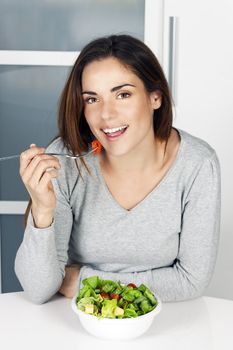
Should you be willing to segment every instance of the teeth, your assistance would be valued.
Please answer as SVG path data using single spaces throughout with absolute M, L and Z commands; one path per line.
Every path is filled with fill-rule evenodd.
M 126 125 L 120 127 L 109 129 L 104 129 L 102 130 L 106 133 L 113 133 L 124 129 L 128 126 Z

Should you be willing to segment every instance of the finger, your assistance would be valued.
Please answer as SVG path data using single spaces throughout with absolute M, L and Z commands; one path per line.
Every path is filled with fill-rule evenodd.
M 31 161 L 37 154 L 41 154 L 45 152 L 45 148 L 41 147 L 38 147 L 34 146 L 32 147 L 31 147 L 20 154 L 20 175 L 22 176 L 25 170 Z
M 54 169 L 55 170 L 46 171 L 42 176 L 39 182 L 38 187 L 38 192 L 39 190 L 42 194 L 48 187 L 49 183 L 52 179 L 52 178 L 56 178 L 58 175 L 58 171 Z
M 56 157 L 44 154 L 41 154 L 37 155 L 32 159 L 30 163 L 27 167 L 23 174 L 23 177 L 24 183 L 28 183 L 33 176 L 40 162 L 47 160 L 51 160 L 55 161 L 58 165 L 59 168 L 60 164 L 59 161 Z
M 38 164 L 32 174 L 31 177 L 28 182 L 31 188 L 32 188 L 38 185 L 41 178 L 48 168 L 54 168 L 58 170 L 61 168 L 61 167 L 58 160 L 56 159 L 42 159 Z

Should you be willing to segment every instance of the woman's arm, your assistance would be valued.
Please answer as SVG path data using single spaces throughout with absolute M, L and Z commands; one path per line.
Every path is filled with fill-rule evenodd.
M 69 194 L 67 188 L 65 172 L 66 166 L 64 163 L 57 179 L 52 180 L 57 202 L 54 212 L 54 219 L 50 227 L 38 228 L 33 219 L 32 211 L 30 211 L 25 231 L 23 240 L 17 252 L 15 260 L 15 272 L 25 292 L 32 302 L 40 304 L 47 301 L 58 291 L 62 284 L 63 279 L 65 275 L 65 265 L 67 264 L 68 256 L 67 252 L 72 228 L 73 218 L 72 210 L 69 203 Z M 54 151 L 54 146 L 50 145 L 47 150 Z M 55 146 L 56 150 L 60 151 Z
M 59 198 L 59 202 L 55 211 L 54 221 L 50 227 L 41 229 L 34 226 L 33 218 L 31 212 L 29 216 L 28 221 L 23 240 L 17 252 L 15 260 L 15 272 L 21 284 L 23 289 L 31 301 L 38 304 L 41 304 L 49 300 L 59 289 L 65 275 L 65 267 L 68 258 L 67 254 L 69 241 L 72 225 L 72 213 L 65 201 Z
M 82 266 L 78 280 L 79 288 L 83 279 L 92 275 L 98 275 L 104 279 L 110 279 L 121 280 L 122 282 L 144 283 L 157 293 L 163 301 L 177 301 L 195 298 L 203 294 L 212 277 L 215 265 L 219 240 L 220 222 L 221 183 L 219 162 L 215 153 L 210 159 L 206 159 L 196 177 L 189 192 L 186 197 L 182 220 L 182 229 L 180 235 L 180 243 L 177 258 L 172 266 L 132 273 L 115 273 L 96 270 L 88 266 Z
M 80 270 L 80 266 L 77 264 L 73 264 L 71 265 L 67 265 L 65 268 L 65 276 L 63 280 L 62 284 L 58 292 L 68 298 L 72 298 L 75 294 L 77 290 L 77 281 L 79 276 Z

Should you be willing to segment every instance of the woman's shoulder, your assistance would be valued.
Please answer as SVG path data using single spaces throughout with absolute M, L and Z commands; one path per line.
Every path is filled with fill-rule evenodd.
M 48 144 L 46 148 L 46 152 L 59 153 L 64 153 L 68 152 L 68 150 L 63 141 L 61 137 L 59 136 L 58 136 L 55 138 Z
M 193 161 L 205 161 L 206 159 L 210 159 L 214 157 L 216 157 L 216 152 L 214 148 L 205 140 L 188 132 L 181 129 L 177 129 L 180 134 L 182 142 L 183 142 L 183 147 L 185 151 L 184 154 L 187 159 L 191 159 Z
M 66 146 L 64 142 L 60 136 L 58 136 L 51 141 L 46 148 L 46 152 L 56 153 L 60 153 L 71 154 L 71 150 Z M 86 160 L 90 160 L 89 164 L 90 163 L 93 164 L 93 155 L 88 155 L 90 156 L 84 159 Z M 88 150 L 88 151 L 91 150 L 91 145 L 89 145 Z M 81 163 L 79 159 L 78 158 L 78 163 Z M 85 151 L 84 154 L 86 153 Z M 69 159 L 68 157 L 67 159 Z
M 59 158 L 59 162 L 63 167 L 63 173 L 67 180 L 74 178 L 76 179 L 77 175 L 77 170 L 79 175 L 81 175 L 81 176 L 83 180 L 88 178 L 88 174 L 87 169 L 84 165 L 80 158 L 76 159 L 75 160 L 71 158 L 65 157 L 55 156 Z M 46 153 L 56 153 L 71 154 L 71 153 L 70 149 L 66 146 L 63 140 L 60 136 L 58 136 L 50 142 L 46 148 Z M 85 157 L 85 163 L 89 170 L 95 168 L 95 164 L 94 157 L 91 153 L 88 157 Z
M 221 171 L 220 168 L 220 163 L 217 155 L 215 150 L 207 141 L 188 132 L 180 129 L 177 129 L 180 134 L 183 144 L 181 162 L 180 161 L 179 172 L 180 179 L 183 179 L 183 183 L 187 185 L 187 194 L 198 175 L 200 175 L 199 180 L 200 185 L 200 181 L 205 185 L 211 179 L 215 179 L 219 184 Z

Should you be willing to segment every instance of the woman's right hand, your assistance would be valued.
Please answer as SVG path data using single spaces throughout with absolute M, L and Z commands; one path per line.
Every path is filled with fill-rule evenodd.
M 61 167 L 59 161 L 56 157 L 44 154 L 46 148 L 37 147 L 36 145 L 32 144 L 29 149 L 25 150 L 20 156 L 20 168 L 19 172 L 22 180 L 27 190 L 30 195 L 32 202 L 32 210 L 35 223 L 37 227 L 44 227 L 49 226 L 48 222 L 53 218 L 53 213 L 56 206 L 56 196 L 53 187 L 51 179 L 57 177 L 58 171 Z

